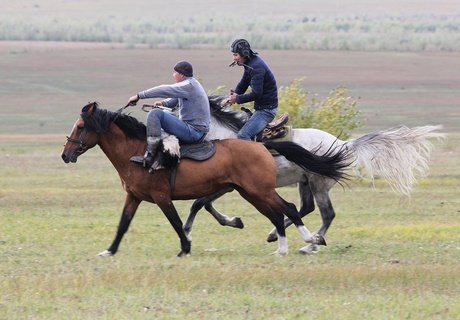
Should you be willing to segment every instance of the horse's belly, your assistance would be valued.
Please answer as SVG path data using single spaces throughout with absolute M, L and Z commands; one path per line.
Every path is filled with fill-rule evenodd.
M 172 193 L 173 199 L 181 200 L 194 199 L 212 194 L 230 185 L 231 181 L 226 173 L 224 168 L 215 168 L 211 165 L 208 164 L 204 166 L 199 162 L 195 161 L 191 163 L 185 163 L 187 161 L 182 161 L 178 168 Z M 187 162 L 192 162 L 189 159 Z
M 304 172 L 302 168 L 295 164 L 289 161 L 285 158 L 281 156 L 277 156 L 279 157 L 275 157 L 277 173 L 276 187 L 281 187 L 290 185 L 295 184 L 304 179 Z

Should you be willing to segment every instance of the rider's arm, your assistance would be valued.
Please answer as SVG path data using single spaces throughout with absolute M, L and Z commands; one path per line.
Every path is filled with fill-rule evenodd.
M 259 99 L 263 96 L 264 84 L 265 69 L 260 65 L 255 65 L 251 73 L 250 85 L 252 90 L 248 93 L 244 94 L 240 94 L 236 97 L 236 101 L 239 105 L 245 103 Z
M 169 108 L 173 110 L 178 106 L 179 100 L 180 99 L 174 98 L 168 98 L 161 101 L 163 107 Z

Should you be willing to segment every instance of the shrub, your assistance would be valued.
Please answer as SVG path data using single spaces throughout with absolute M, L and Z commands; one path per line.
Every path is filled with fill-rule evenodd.
M 352 130 L 360 127 L 364 124 L 357 119 L 359 112 L 357 105 L 357 100 L 352 97 L 348 96 L 348 90 L 344 87 L 339 87 L 331 91 L 326 99 L 320 102 L 314 94 L 312 98 L 309 98 L 309 93 L 301 87 L 303 79 L 294 79 L 290 85 L 279 89 L 279 113 L 288 112 L 290 117 L 290 124 L 295 127 L 317 128 L 326 131 L 343 139 L 347 139 L 350 137 Z

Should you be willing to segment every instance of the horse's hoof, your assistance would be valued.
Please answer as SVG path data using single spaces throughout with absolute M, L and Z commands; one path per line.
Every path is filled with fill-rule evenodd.
M 277 234 L 275 233 L 270 233 L 267 238 L 266 241 L 269 242 L 274 242 L 278 240 Z
M 286 252 L 281 252 L 278 250 L 270 254 L 276 257 L 283 257 L 287 255 L 288 254 L 287 250 Z
M 267 238 L 266 241 L 269 242 L 274 242 L 278 240 L 277 234 L 275 233 L 270 233 Z
M 178 258 L 186 257 L 190 255 L 190 252 L 187 253 L 181 250 L 177 255 Z
M 234 227 L 236 228 L 243 229 L 244 227 L 244 225 L 242 219 L 238 217 L 235 217 L 234 220 Z
M 318 252 L 319 250 L 319 246 L 316 244 L 313 244 L 306 246 L 299 249 L 299 253 L 302 254 L 314 254 Z
M 105 257 L 109 256 L 113 256 L 114 255 L 111 251 L 107 250 L 105 250 L 103 251 L 99 253 L 98 252 L 98 256 Z
M 325 239 L 322 235 L 318 234 L 316 234 L 313 236 L 313 240 L 312 244 L 322 245 L 327 246 L 326 240 Z

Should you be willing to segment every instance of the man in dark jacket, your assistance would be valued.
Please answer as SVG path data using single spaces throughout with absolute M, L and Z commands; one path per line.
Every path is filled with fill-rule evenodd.
M 251 117 L 240 130 L 238 133 L 238 138 L 247 140 L 251 140 L 264 129 L 266 125 L 272 121 L 276 115 L 278 108 L 277 84 L 273 73 L 264 61 L 257 53 L 252 51 L 250 45 L 246 39 L 238 39 L 232 42 L 231 49 L 234 61 L 232 65 L 244 66 L 244 72 L 242 77 L 235 89 L 223 102 L 224 104 L 229 103 L 234 103 L 241 104 L 254 101 L 254 107 L 255 111 Z M 252 88 L 250 92 L 246 93 L 248 87 Z

